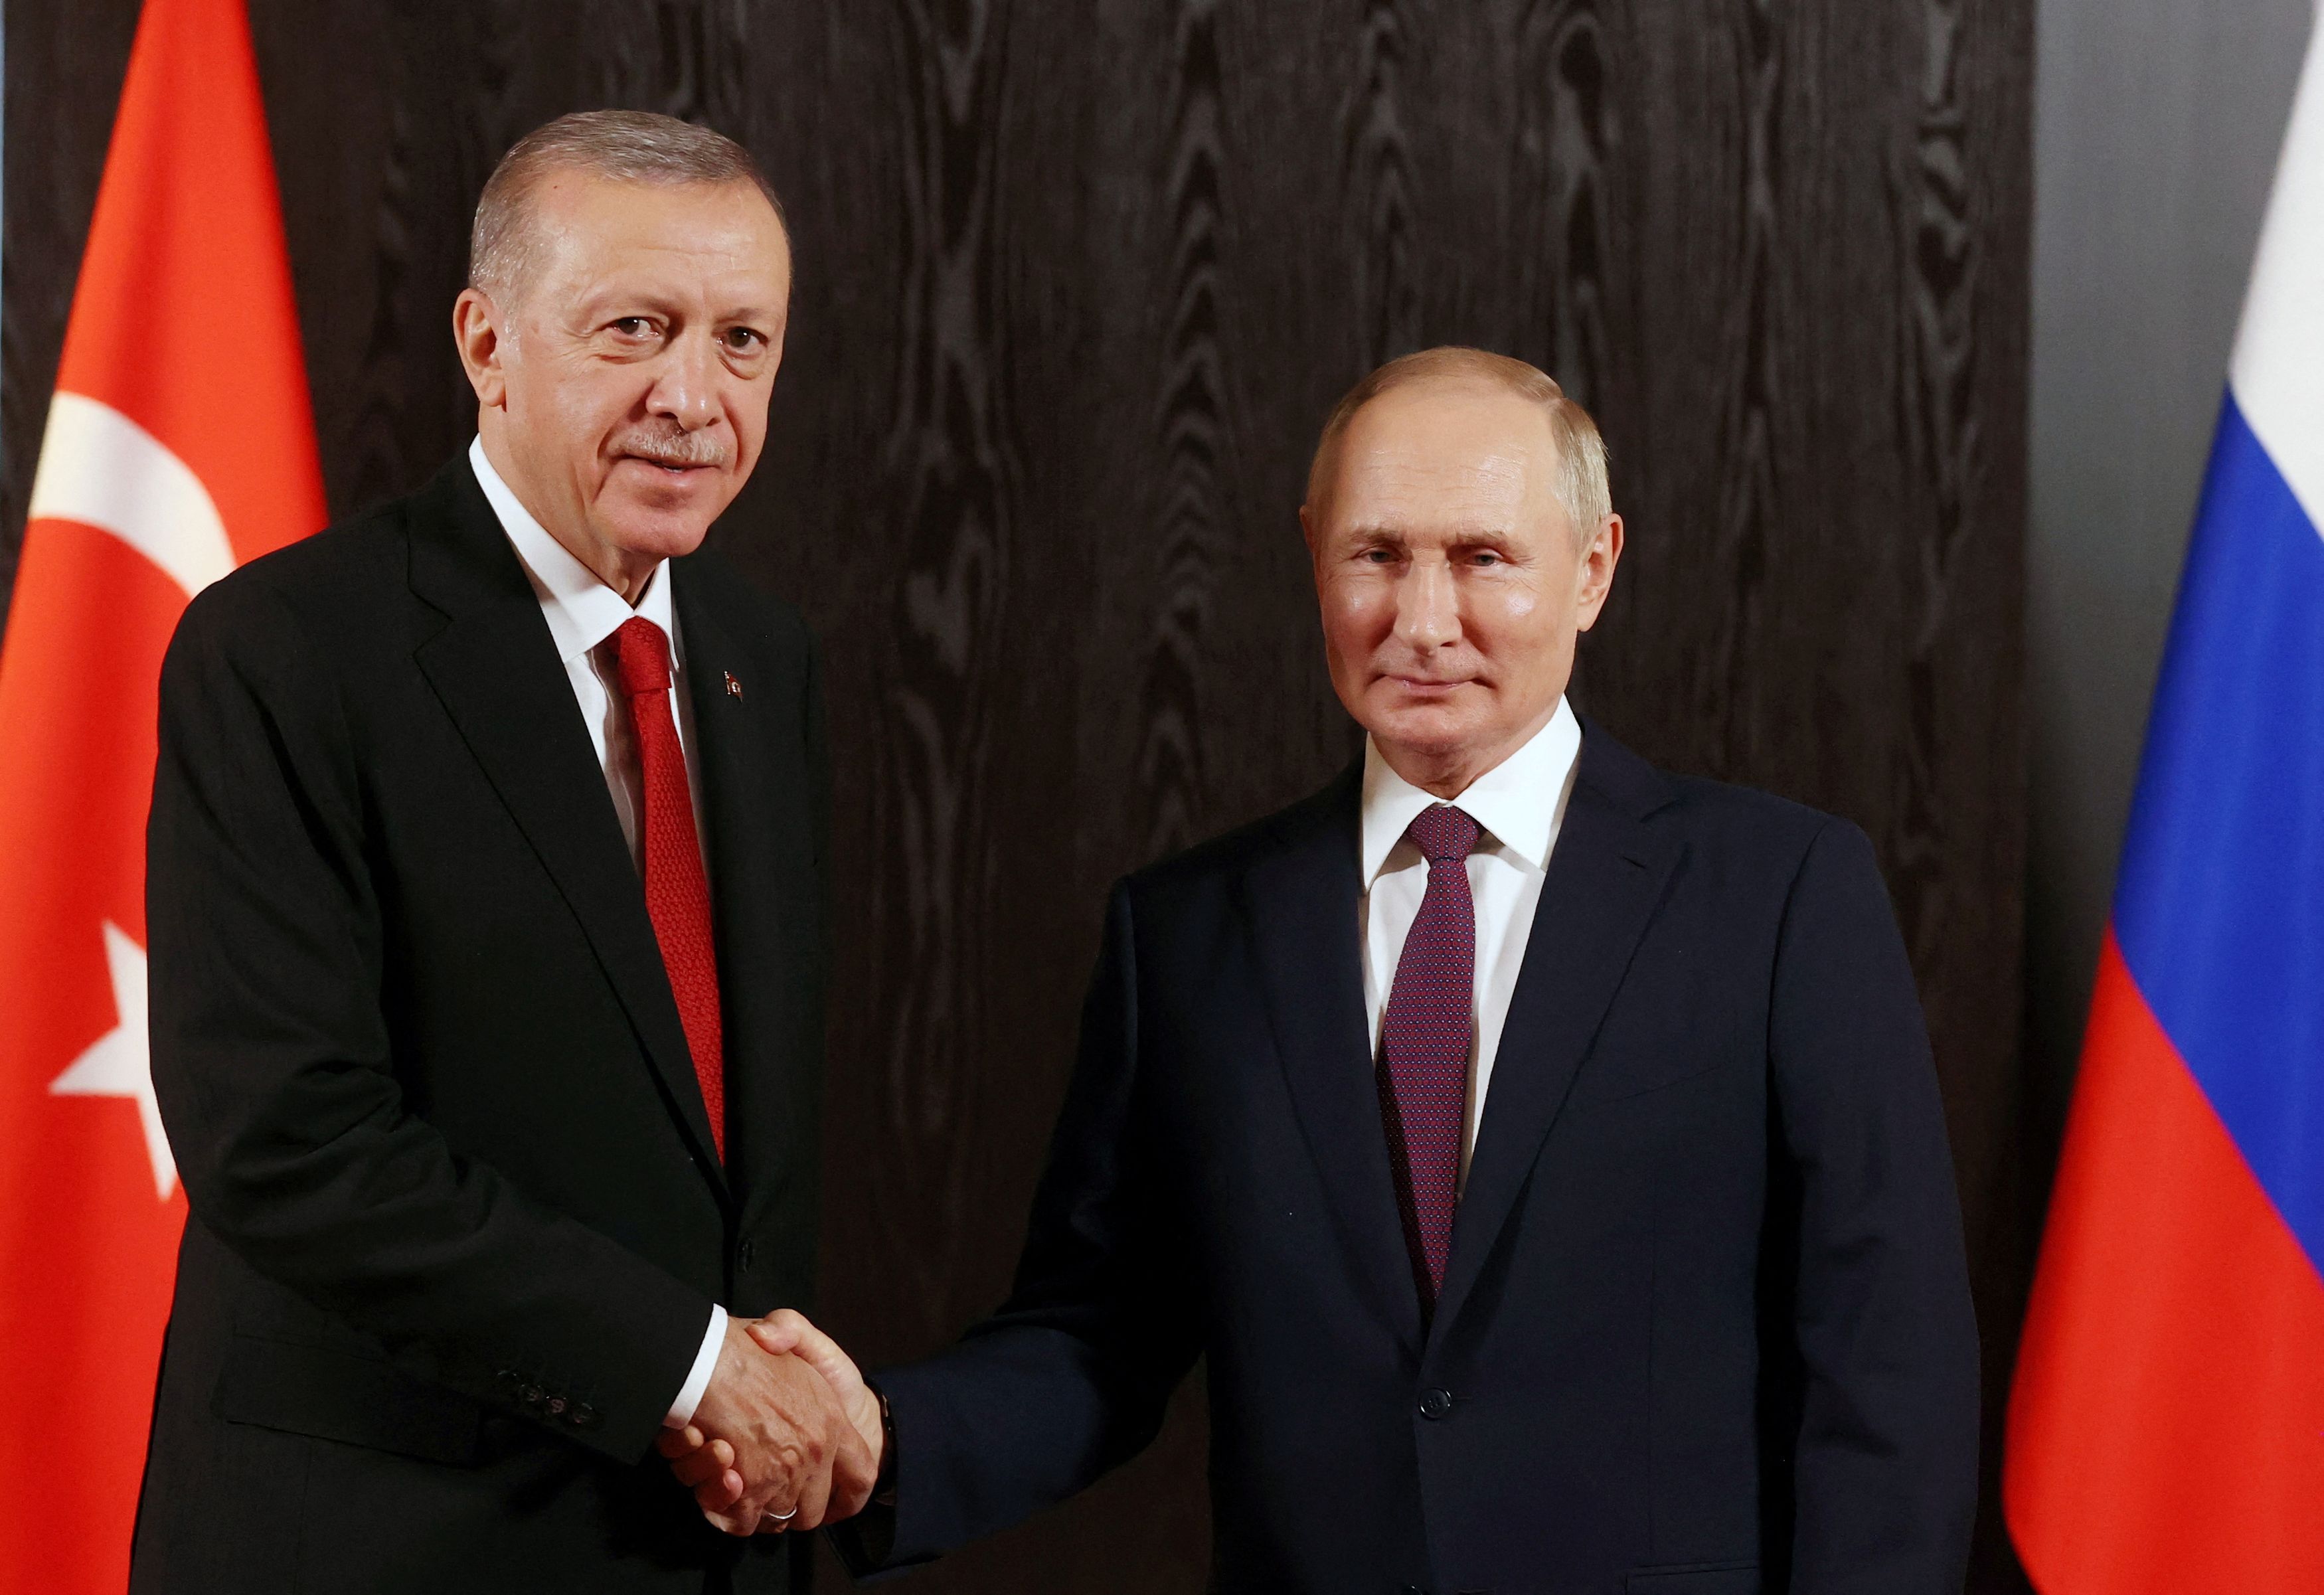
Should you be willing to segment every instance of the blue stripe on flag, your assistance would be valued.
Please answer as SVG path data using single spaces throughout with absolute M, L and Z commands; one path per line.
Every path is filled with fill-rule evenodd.
M 2131 973 L 2255 1174 L 2315 1264 L 2324 1268 L 2324 542 L 2229 393 L 2221 413 L 2150 721 L 2115 903 L 2116 933 Z

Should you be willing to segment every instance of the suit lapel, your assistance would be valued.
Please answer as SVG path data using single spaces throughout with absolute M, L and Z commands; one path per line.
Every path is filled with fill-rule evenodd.
M 416 660 L 491 783 L 572 909 L 696 1147 L 696 1161 L 723 1192 L 724 1182 L 691 1058 L 640 885 L 588 736 L 531 588 L 464 457 L 446 468 L 413 502 L 411 584 L 416 594 L 448 617 L 445 628 L 418 649 Z
M 767 808 L 779 788 L 761 715 L 749 712 L 740 688 L 754 673 L 752 661 L 741 654 L 736 639 L 697 584 L 703 573 L 682 561 L 673 562 L 674 602 L 683 641 L 703 795 L 707 851 L 720 936 L 723 971 L 730 927 L 752 938 L 773 936 L 779 927 L 766 894 L 748 890 L 772 878 L 779 837 Z M 763 954 L 763 947 L 735 947 L 739 966 Z
M 1668 784 L 1649 767 L 1587 722 L 1576 785 L 1549 864 L 1499 1046 L 1465 1189 L 1456 1213 L 1451 1254 L 1434 1321 L 1441 1325 L 1454 1319 L 1505 1225 L 1676 863 L 1678 844 L 1645 821 L 1669 797 Z
M 790 1165 L 791 1139 L 802 1127 L 785 1121 L 779 1109 L 791 1098 L 788 1073 L 800 1062 L 769 1050 L 797 1029 L 778 1010 L 791 988 L 778 973 L 796 966 L 812 949 L 786 948 L 788 938 L 814 928 L 793 920 L 807 914 L 806 818 L 788 803 L 797 783 L 784 776 L 768 737 L 768 715 L 748 697 L 751 687 L 772 693 L 787 684 L 765 678 L 714 600 L 708 571 L 690 559 L 672 562 L 673 592 L 691 701 L 712 887 L 726 1048 L 729 1173 L 747 1204 L 770 1195 L 774 1188 L 763 1176 Z
M 1241 883 L 1242 898 L 1277 1051 L 1303 1130 L 1357 1270 L 1409 1344 L 1420 1343 L 1419 1307 L 1411 1263 L 1397 1207 L 1366 1021 L 1358 924 L 1360 763 L 1318 796 L 1282 819 L 1286 845 L 1248 868 Z

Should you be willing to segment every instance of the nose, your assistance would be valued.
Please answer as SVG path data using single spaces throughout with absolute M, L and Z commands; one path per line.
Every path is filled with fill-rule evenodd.
M 648 401 L 648 408 L 656 415 L 666 417 L 686 430 L 695 430 L 712 424 L 720 413 L 715 384 L 720 364 L 712 338 L 706 332 L 687 331 L 672 341 Z
M 1433 649 L 1456 641 L 1462 634 L 1457 592 L 1449 563 L 1442 560 L 1425 559 L 1413 562 L 1397 585 L 1395 634 L 1398 641 L 1415 649 Z

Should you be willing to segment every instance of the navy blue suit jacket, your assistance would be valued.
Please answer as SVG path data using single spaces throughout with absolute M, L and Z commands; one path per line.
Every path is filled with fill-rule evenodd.
M 1574 794 L 1553 855 L 1493 1073 L 1439 1304 L 1424 1314 L 1397 1215 L 1367 1029 L 1358 944 L 1358 771 L 1296 807 L 1130 879 L 1113 894 L 1080 1051 L 1010 1301 L 945 1354 L 881 1376 L 896 1433 L 896 1507 L 844 1539 L 861 1568 L 921 1561 L 1071 1495 L 1151 1440 L 1171 1390 L 1199 1356 L 1207 1360 L 1216 1589 L 1239 1591 L 1748 1595 L 1763 1590 L 1958 1595 L 1975 1501 L 1978 1359 L 1951 1164 L 1915 987 L 1869 844 L 1855 827 L 1758 793 L 1664 775 L 1588 724 Z

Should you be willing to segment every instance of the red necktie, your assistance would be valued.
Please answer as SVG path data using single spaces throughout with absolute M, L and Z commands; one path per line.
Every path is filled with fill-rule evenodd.
M 641 617 L 625 622 L 615 633 L 620 674 L 628 697 L 640 759 L 643 798 L 642 878 L 649 913 L 680 1016 L 719 1157 L 724 1161 L 724 1124 L 723 1029 L 710 895 L 698 839 L 687 769 L 669 702 L 671 670 L 668 640 L 659 627 Z
M 1475 918 L 1466 861 L 1481 833 L 1478 823 L 1458 808 L 1438 804 L 1416 817 L 1406 834 L 1429 862 L 1429 878 L 1422 903 L 1404 944 L 1383 1019 L 1379 1085 L 1391 1161 L 1408 1241 L 1416 1249 L 1416 1275 L 1430 1305 L 1442 1288 L 1458 1194 L 1459 1157 L 1466 1116 L 1468 1068 L 1473 1030 Z

